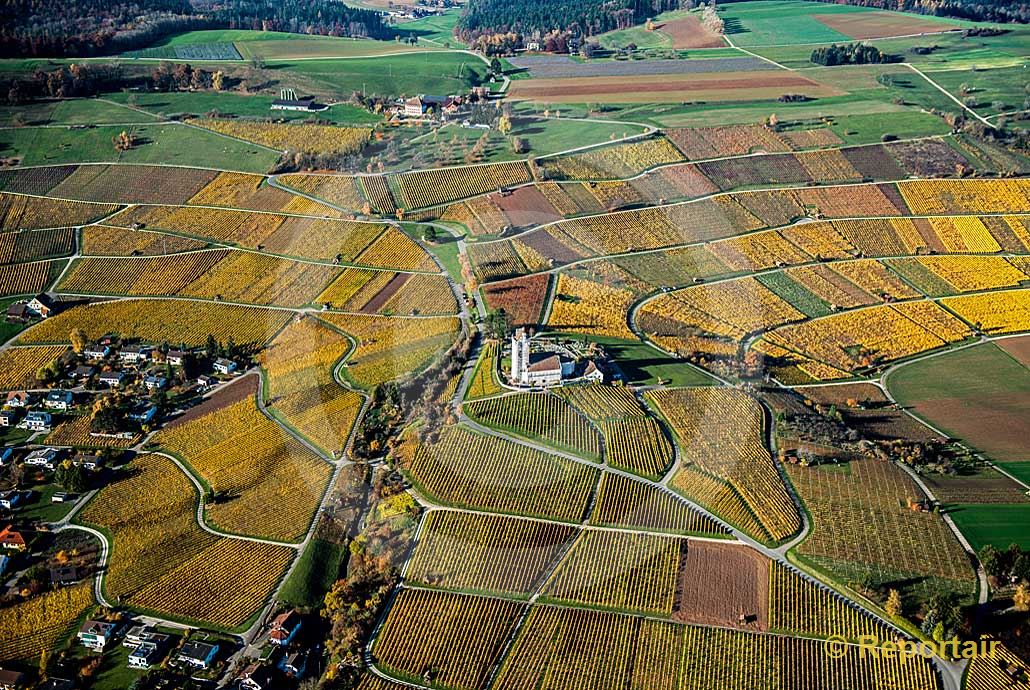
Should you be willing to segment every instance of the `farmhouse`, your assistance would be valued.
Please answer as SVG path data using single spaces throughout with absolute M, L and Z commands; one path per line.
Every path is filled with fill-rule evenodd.
M 77 638 L 84 647 L 96 651 L 103 651 L 112 639 L 118 627 L 116 623 L 104 621 L 90 620 L 86 620 L 83 624 L 77 634 Z
M 123 362 L 133 364 L 141 361 L 145 361 L 150 355 L 152 348 L 144 345 L 129 345 L 120 349 L 119 354 L 119 359 Z
M 23 535 L 19 531 L 14 531 L 10 525 L 0 531 L 0 545 L 4 550 L 25 551 L 27 547 L 27 543 Z
M 33 315 L 37 316 L 44 319 L 48 317 L 53 313 L 54 307 L 53 301 L 43 292 L 34 297 L 25 305 L 28 312 Z
M 80 578 L 80 569 L 74 565 L 63 565 L 65 566 L 50 567 L 49 572 L 51 583 L 56 586 L 67 586 L 76 583 Z
M 191 353 L 181 350 L 173 349 L 168 351 L 166 358 L 167 364 L 174 366 L 183 366 L 186 360 L 190 355 Z
M 89 360 L 101 360 L 107 357 L 111 353 L 111 348 L 109 345 L 95 344 L 86 347 L 83 351 L 83 356 Z
M 407 117 L 420 117 L 430 112 L 449 113 L 455 112 L 461 103 L 461 99 L 454 96 L 445 97 L 420 95 L 419 96 L 406 100 L 403 106 L 403 114 Z
M 26 302 L 16 302 L 8 306 L 6 314 L 6 321 L 10 323 L 26 321 L 31 315 L 28 310 Z
M 69 378 L 76 380 L 86 380 L 93 376 L 96 371 L 94 367 L 86 365 L 79 365 L 72 370 L 69 374 Z
M 300 616 L 293 610 L 282 613 L 273 620 L 269 634 L 269 642 L 275 645 L 282 646 L 287 646 L 296 636 L 302 626 L 302 621 Z
M 25 391 L 13 391 L 8 393 L 6 400 L 6 406 L 12 408 L 22 408 L 30 406 L 34 400 L 34 396 L 32 394 Z
M 298 98 L 293 89 L 281 89 L 279 98 L 273 100 L 270 109 L 281 111 L 316 112 L 326 110 L 329 106 L 322 104 L 316 103 L 313 96 L 305 96 Z

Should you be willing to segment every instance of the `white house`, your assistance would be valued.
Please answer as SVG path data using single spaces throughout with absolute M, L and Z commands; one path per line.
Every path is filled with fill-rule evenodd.
M 126 378 L 126 374 L 124 372 L 111 371 L 105 372 L 100 375 L 98 380 L 100 384 L 113 388 L 120 387 Z
M 224 358 L 218 358 L 213 365 L 214 370 L 220 374 L 227 375 L 236 371 L 238 366 L 236 362 L 232 360 Z
M 139 345 L 130 345 L 122 348 L 119 352 L 119 359 L 124 362 L 129 363 L 137 363 L 145 360 L 150 356 L 151 348 Z
M 33 431 L 40 432 L 50 431 L 52 427 L 52 417 L 49 413 L 41 411 L 30 411 L 20 425 L 26 429 Z
M 30 466 L 40 466 L 50 470 L 55 469 L 60 452 L 58 449 L 47 447 L 37 449 L 30 452 L 24 459 L 24 464 Z
M 69 391 L 50 391 L 45 397 L 44 402 L 44 406 L 50 409 L 60 410 L 64 411 L 69 409 L 73 403 L 73 394 Z
M 82 645 L 94 651 L 103 651 L 114 635 L 117 629 L 117 624 L 112 622 L 92 620 L 86 620 L 76 635 Z
M 44 319 L 51 315 L 53 311 L 53 302 L 46 294 L 40 293 L 29 301 L 26 305 L 27 310 L 37 316 Z
M 13 391 L 8 393 L 6 400 L 6 406 L 12 408 L 22 408 L 30 406 L 32 404 L 34 397 L 32 394 L 25 391 Z
M 84 357 L 89 360 L 101 360 L 105 358 L 110 354 L 111 350 L 110 346 L 106 345 L 97 344 L 95 345 L 91 345 L 86 347 L 83 352 Z
M 149 375 L 144 378 L 144 386 L 149 390 L 156 390 L 163 389 L 167 384 L 167 380 L 164 376 L 158 375 Z
M 200 642 L 190 641 L 183 645 L 179 652 L 178 657 L 180 662 L 187 664 L 196 668 L 205 669 L 209 667 L 214 661 L 217 655 L 219 645 Z
M 166 359 L 167 364 L 174 366 L 182 366 L 190 353 L 185 351 L 172 349 L 167 352 Z

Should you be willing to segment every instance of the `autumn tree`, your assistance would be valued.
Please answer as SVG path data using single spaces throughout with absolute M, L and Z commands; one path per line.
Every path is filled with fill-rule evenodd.
M 1014 607 L 1017 611 L 1024 612 L 1030 611 L 1030 586 L 1024 581 L 1019 584 L 1016 589 L 1013 598 L 1013 603 Z
M 113 140 L 115 151 L 126 151 L 130 149 L 135 145 L 135 138 L 123 129 Z
M 69 336 L 73 351 L 79 355 L 83 352 L 89 341 L 87 333 L 81 328 L 75 328 L 70 332 Z
M 896 618 L 901 614 L 902 608 L 902 602 L 899 591 L 895 589 L 890 589 L 887 601 L 884 608 L 887 615 L 891 618 Z

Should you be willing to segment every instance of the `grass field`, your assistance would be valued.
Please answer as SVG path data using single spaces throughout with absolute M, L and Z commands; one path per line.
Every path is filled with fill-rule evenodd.
M 1025 88 L 1030 81 L 1024 66 L 986 69 L 978 68 L 955 69 L 926 72 L 927 76 L 946 89 L 953 95 L 961 100 L 967 97 L 975 100 L 976 104 L 973 109 L 983 116 L 1020 109 L 1024 108 Z M 963 87 L 967 87 L 966 95 L 963 94 Z
M 285 111 L 271 111 L 270 106 L 273 98 L 269 96 L 249 95 L 226 92 L 200 91 L 196 92 L 112 94 L 107 98 L 164 117 L 175 114 L 188 113 L 203 115 L 211 111 L 247 117 L 299 120 L 313 117 L 304 113 Z M 344 104 L 337 104 L 316 114 L 317 119 L 345 125 L 364 125 L 378 123 L 381 118 L 360 107 Z
M 167 123 L 158 125 L 106 126 L 78 130 L 47 128 L 20 128 L 0 131 L 0 156 L 20 156 L 24 165 L 47 165 L 81 162 L 118 162 L 144 164 L 170 164 L 201 167 L 216 167 L 245 172 L 266 172 L 279 156 L 267 149 L 180 124 Z M 130 131 L 138 140 L 138 144 L 128 151 L 116 151 L 112 141 L 123 130 Z
M 1025 483 L 1030 484 L 1030 461 L 1024 462 L 1015 462 L 1007 463 L 1002 467 L 1005 471 Z
M 657 384 L 660 378 L 664 384 L 677 387 L 684 386 L 711 385 L 716 381 L 703 372 L 681 361 L 666 355 L 646 344 L 640 341 L 594 336 L 585 336 L 586 340 L 600 344 L 608 355 L 616 361 L 627 382 L 636 385 L 646 385 Z M 566 336 L 576 340 L 585 339 L 583 335 L 575 334 Z
M 1007 549 L 1010 544 L 1016 543 L 1024 550 L 1030 550 L 1030 530 L 1026 529 L 1030 521 L 1030 501 L 1024 504 L 1012 505 L 986 504 L 973 505 L 967 504 L 948 506 L 946 510 L 975 550 L 979 551 L 982 546 L 991 544 L 1000 550 Z
M 99 99 L 70 99 L 72 100 L 38 102 L 16 107 L 8 106 L 0 106 L 0 126 L 11 126 L 17 124 L 25 126 L 40 125 L 109 124 L 134 123 L 144 123 L 157 119 L 153 115 L 136 111 L 118 104 Z
M 280 32 L 224 29 L 192 31 L 169 37 L 152 45 L 149 50 L 165 47 L 200 46 L 206 44 L 234 44 L 243 60 L 294 59 L 300 57 L 343 57 L 383 55 L 412 50 L 411 46 L 399 42 L 312 35 Z
M 888 386 L 896 400 L 947 433 L 963 440 L 998 461 L 1030 460 L 1030 371 L 993 344 L 982 344 L 904 366 L 888 378 Z
M 307 79 L 316 86 L 335 94 L 348 94 L 353 91 L 363 92 L 369 95 L 391 96 L 410 95 L 421 93 L 444 94 L 463 92 L 471 85 L 480 81 L 486 73 L 486 65 L 479 59 L 464 53 L 441 51 L 363 59 L 287 61 L 266 64 L 267 69 L 294 74 Z
M 331 543 L 315 537 L 301 556 L 289 578 L 285 582 L 279 594 L 281 600 L 292 605 L 302 607 L 316 607 L 320 605 L 325 595 L 338 578 L 346 557 L 346 552 L 343 546 Z
M 451 9 L 440 14 L 425 17 L 398 25 L 394 28 L 404 37 L 414 36 L 418 38 L 420 46 L 431 45 L 448 46 L 458 48 L 466 46 L 453 35 L 453 29 L 460 15 L 460 9 Z

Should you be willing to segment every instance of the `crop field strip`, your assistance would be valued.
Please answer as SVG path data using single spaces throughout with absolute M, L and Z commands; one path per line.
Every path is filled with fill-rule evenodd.
M 562 398 L 548 393 L 518 393 L 465 403 L 463 407 L 466 413 L 477 422 L 534 440 L 539 440 L 560 450 L 573 453 L 594 460 L 601 460 L 601 435 L 588 419 Z
M 3 611 L 4 626 L 0 626 L 0 663 L 22 659 L 37 659 L 42 652 L 51 650 L 71 633 L 82 615 L 95 604 L 92 579 L 68 587 L 58 588 L 24 602 L 7 607 Z
M 81 522 L 103 528 L 112 536 L 111 562 L 104 575 L 104 589 L 106 596 L 119 598 L 130 606 L 177 619 L 200 621 L 217 627 L 234 628 L 244 623 L 265 600 L 295 554 L 293 548 L 258 543 L 218 536 L 202 530 L 196 522 L 196 503 L 199 498 L 192 483 L 170 460 L 156 455 L 144 455 L 133 461 L 129 471 L 101 490 L 78 516 Z M 232 574 L 232 578 L 212 576 Z
M 229 499 L 206 506 L 206 515 L 212 524 L 231 533 L 283 541 L 297 541 L 306 533 L 332 474 L 331 466 L 258 410 L 253 393 L 257 377 L 249 377 L 232 384 L 251 389 L 244 398 L 226 403 L 213 397 L 190 412 L 197 416 L 178 420 L 160 430 L 153 438 L 154 443 L 182 460 L 210 485 L 214 492 Z

